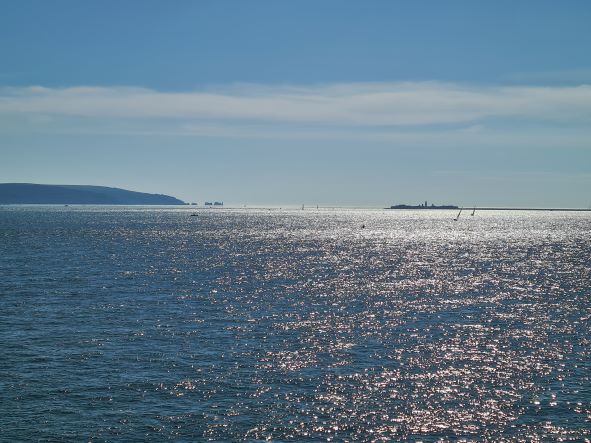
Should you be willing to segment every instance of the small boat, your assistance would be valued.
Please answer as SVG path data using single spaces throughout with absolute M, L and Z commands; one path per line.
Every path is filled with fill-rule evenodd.
M 199 215 L 197 213 L 193 213 L 189 215 L 192 217 L 195 217 Z
M 457 215 L 455 219 L 454 220 L 454 221 L 458 221 L 458 220 L 463 209 L 464 208 L 460 208 L 460 210 Z
M 471 214 L 471 216 L 474 216 L 475 212 L 475 206 Z

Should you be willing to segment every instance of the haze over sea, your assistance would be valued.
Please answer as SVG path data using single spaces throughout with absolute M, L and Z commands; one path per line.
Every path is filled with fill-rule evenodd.
M 201 209 L 197 218 L 187 208 L 6 206 L 0 208 L 0 356 L 0 428 L 2 441 L 293 441 L 588 441 L 591 437 L 591 286 L 591 214 L 555 212 L 483 212 L 454 221 L 455 211 Z

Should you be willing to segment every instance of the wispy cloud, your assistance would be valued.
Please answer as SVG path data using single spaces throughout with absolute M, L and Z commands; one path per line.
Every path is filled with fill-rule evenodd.
M 566 122 L 570 121 L 591 122 L 591 85 L 561 87 L 544 86 L 538 87 L 516 86 L 512 87 L 472 86 L 433 82 L 412 83 L 343 84 L 308 87 L 239 85 L 224 89 L 186 92 L 164 92 L 146 89 L 123 87 L 75 87 L 59 89 L 36 87 L 0 89 L 0 113 L 17 115 L 47 115 L 89 118 L 144 119 L 176 119 L 185 122 L 221 122 L 225 125 L 234 122 L 277 123 L 358 127 L 463 124 L 471 127 L 486 119 L 522 119 L 532 121 Z

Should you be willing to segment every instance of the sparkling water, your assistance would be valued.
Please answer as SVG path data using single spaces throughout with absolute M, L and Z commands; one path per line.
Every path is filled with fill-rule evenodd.
M 190 209 L 186 208 L 32 207 L 0 206 L 0 441 L 11 441 L 281 441 L 589 441 L 591 437 L 591 213 L 537 212 L 468 212 L 455 221 L 456 211 Z

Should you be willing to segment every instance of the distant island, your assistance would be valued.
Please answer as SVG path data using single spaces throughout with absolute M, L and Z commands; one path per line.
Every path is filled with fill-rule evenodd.
M 401 204 L 391 206 L 385 209 L 459 209 L 459 207 L 454 205 L 436 205 L 432 204 L 429 206 L 427 201 L 425 201 L 424 204 L 415 205 L 411 205 Z
M 467 208 L 474 211 L 554 211 L 577 212 L 591 212 L 591 208 L 550 208 L 528 207 L 485 207 L 471 206 Z M 399 204 L 384 208 L 384 209 L 407 210 L 442 209 L 461 209 L 455 205 L 433 205 L 435 204 L 428 205 L 427 200 L 423 204 L 415 205 Z
M 112 187 L 79 185 L 54 185 L 23 183 L 0 183 L 0 204 L 79 204 L 102 205 L 184 205 L 184 202 L 172 196 L 131 191 Z

